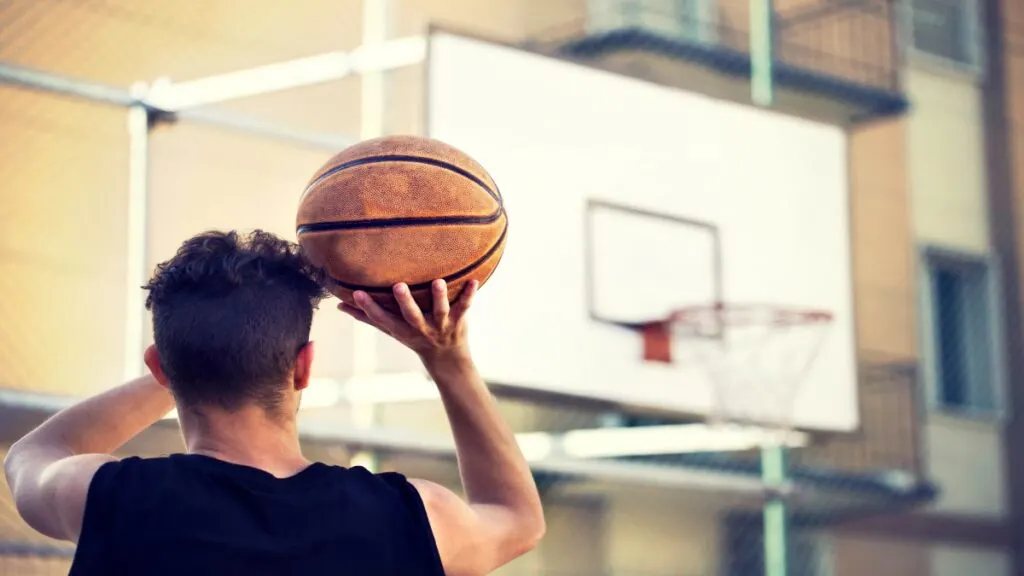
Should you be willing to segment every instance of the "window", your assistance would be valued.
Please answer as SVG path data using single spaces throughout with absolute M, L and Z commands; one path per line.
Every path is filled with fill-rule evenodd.
M 996 415 L 1000 409 L 999 395 L 1001 388 L 1000 344 L 997 308 L 998 304 L 995 264 L 987 258 L 931 248 L 924 252 L 922 334 L 924 345 L 925 374 L 928 379 L 934 408 L 949 412 L 970 415 Z
M 639 28 L 669 38 L 709 43 L 715 40 L 717 27 L 715 7 L 715 0 L 587 0 L 589 32 L 595 33 L 627 28 Z
M 979 5 L 978 0 L 907 0 L 909 8 L 910 43 L 917 53 L 962 67 L 978 70 L 981 66 L 981 42 Z

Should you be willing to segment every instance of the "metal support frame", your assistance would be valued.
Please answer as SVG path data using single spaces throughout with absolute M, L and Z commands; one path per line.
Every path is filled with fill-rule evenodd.
M 765 493 L 763 484 L 759 478 L 715 470 L 658 465 L 607 459 L 571 458 L 556 454 L 547 454 L 531 459 L 531 469 L 543 474 L 588 478 L 629 485 L 695 490 L 750 496 L 760 499 Z M 411 430 L 377 427 L 372 429 L 356 426 L 339 425 L 337 419 L 312 417 L 300 420 L 298 432 L 303 441 L 331 445 L 341 444 L 360 450 L 422 455 L 448 459 L 456 456 L 455 447 L 450 437 L 423 433 Z M 11 416 L 41 421 L 58 411 L 76 403 L 81 398 L 59 397 L 42 394 L 0 390 L 0 418 Z M 809 486 L 786 483 L 781 489 L 785 492 L 811 495 L 817 489 Z M 164 421 L 154 425 L 166 429 L 176 424 Z
M 783 489 L 788 480 L 787 475 L 786 447 L 780 443 L 763 447 L 761 451 L 761 479 L 768 492 L 763 511 L 763 539 L 765 576 L 786 576 L 788 572 L 789 533 L 788 508 Z
M 364 81 L 369 77 L 379 76 L 385 71 L 419 63 L 426 57 L 427 37 L 417 36 L 389 40 L 383 35 L 386 30 L 387 4 L 386 0 L 365 0 L 363 44 L 351 52 L 333 52 L 177 83 L 165 78 L 154 81 L 149 98 L 152 103 L 163 110 L 179 111 L 242 98 L 329 82 L 353 75 L 360 75 Z
M 0 556 L 20 556 L 29 558 L 58 559 L 70 559 L 74 558 L 75 548 L 70 546 L 53 545 L 49 545 L 30 542 L 0 541 Z
M 386 128 L 385 93 L 385 79 L 382 69 L 365 70 L 361 77 L 361 99 L 360 138 L 366 140 L 384 135 Z M 362 323 L 357 323 L 353 328 L 353 377 L 357 378 L 374 374 L 377 369 L 377 344 L 379 336 L 375 329 Z M 363 0 L 362 46 L 386 46 L 390 13 L 390 0 Z M 353 405 L 353 420 L 363 427 L 369 428 L 375 425 L 379 416 L 379 406 L 373 402 Z M 375 451 L 363 450 L 353 454 L 350 464 L 362 466 L 375 473 L 379 468 L 379 456 Z M 426 57 L 426 41 L 422 45 L 421 59 Z
M 761 478 L 769 494 L 763 509 L 763 528 L 764 570 L 765 576 L 788 576 L 788 511 L 784 495 L 775 488 L 787 483 L 786 446 L 781 444 L 773 444 L 761 448 Z M 774 75 L 775 25 L 773 0 L 750 0 L 750 19 L 751 93 L 752 102 L 757 106 L 768 107 L 775 103 Z
M 768 107 L 773 104 L 775 98 L 773 76 L 774 50 L 774 13 L 773 0 L 750 0 L 750 20 L 751 92 L 752 100 L 756 105 Z
M 66 77 L 16 65 L 0 62 L 0 84 L 5 84 L 43 91 L 54 94 L 68 96 L 98 103 L 122 107 L 129 107 L 140 102 L 128 91 L 123 89 Z
M 142 103 L 147 87 L 144 83 L 133 85 L 131 93 L 136 102 L 129 107 L 127 115 L 128 149 L 128 190 L 127 209 L 125 321 L 123 368 L 123 379 L 127 381 L 143 374 L 142 347 L 144 343 L 143 298 L 142 287 L 146 280 L 147 272 L 146 267 L 148 250 L 149 144 L 151 121 L 151 111 Z
M 152 86 L 140 97 L 124 89 L 59 75 L 26 67 L 0 62 L 0 84 L 11 85 L 123 108 L 138 106 L 145 108 L 151 115 L 167 121 L 186 120 L 236 131 L 284 140 L 311 147 L 330 150 L 342 148 L 358 141 L 358 137 L 299 129 L 259 120 L 252 117 L 218 109 L 197 109 L 167 110 L 157 105 L 151 98 Z

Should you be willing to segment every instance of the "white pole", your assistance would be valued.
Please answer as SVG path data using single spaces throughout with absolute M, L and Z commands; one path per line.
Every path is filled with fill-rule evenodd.
M 361 126 L 360 135 L 362 139 L 374 138 L 383 135 L 385 130 L 384 122 L 385 118 L 384 107 L 385 101 L 384 72 L 379 70 L 369 70 L 361 75 Z M 362 42 L 363 46 L 374 46 L 382 44 L 387 40 L 387 36 L 389 9 L 389 0 L 363 0 L 363 35 Z
M 51 93 L 68 95 L 91 101 L 126 107 L 132 106 L 136 101 L 131 94 L 123 89 L 66 77 L 35 69 L 0 62 L 0 84 L 8 84 L 41 90 Z
M 360 138 L 367 139 L 383 136 L 385 132 L 385 88 L 383 71 L 369 71 L 361 75 L 361 115 Z M 352 378 L 372 377 L 377 370 L 377 331 L 361 323 L 355 323 L 353 337 Z M 362 46 L 381 44 L 387 39 L 389 8 L 389 0 L 363 0 Z M 377 405 L 372 402 L 352 404 L 354 426 L 371 429 L 376 423 Z M 354 466 L 363 466 L 373 472 L 378 471 L 379 463 L 375 453 L 364 450 L 353 454 L 350 464 Z
M 149 162 L 149 141 L 150 111 L 141 103 L 147 88 L 145 84 L 139 83 L 132 86 L 132 94 L 139 101 L 129 107 L 127 118 L 128 146 L 128 179 L 126 257 L 126 276 L 123 375 L 125 381 L 138 377 L 143 371 L 142 353 L 145 340 L 143 331 L 144 323 L 144 302 L 142 286 L 147 281 L 147 237 Z
M 368 39 L 364 33 L 364 44 L 350 52 L 334 52 L 256 67 L 183 82 L 174 82 L 167 78 L 158 79 L 151 87 L 149 97 L 153 105 L 163 110 L 175 112 L 247 97 L 319 84 L 355 75 L 360 75 L 409 66 L 423 61 L 426 55 L 427 39 L 423 36 L 413 36 L 385 41 L 384 37 Z M 364 18 L 364 24 L 377 27 L 377 22 Z M 365 13 L 374 19 L 381 15 L 372 10 Z

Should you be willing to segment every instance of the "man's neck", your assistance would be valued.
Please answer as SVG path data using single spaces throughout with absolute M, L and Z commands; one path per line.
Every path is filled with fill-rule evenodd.
M 200 410 L 179 410 L 187 452 L 211 457 L 228 462 L 260 469 L 280 478 L 292 476 L 309 466 L 310 462 L 302 455 L 295 418 L 271 417 L 263 408 L 252 406 L 231 412 L 205 407 Z

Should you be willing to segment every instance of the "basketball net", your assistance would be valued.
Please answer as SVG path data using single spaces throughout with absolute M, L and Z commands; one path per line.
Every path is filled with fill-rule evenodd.
M 789 309 L 764 305 L 737 306 L 718 304 L 678 309 L 654 331 L 669 339 L 668 356 L 659 360 L 686 365 L 698 364 L 711 382 L 713 401 L 708 424 L 720 427 L 755 426 L 771 431 L 767 444 L 788 445 L 794 428 L 794 405 L 808 371 L 817 357 L 833 320 L 828 312 Z M 645 331 L 645 342 L 656 347 L 649 333 Z

